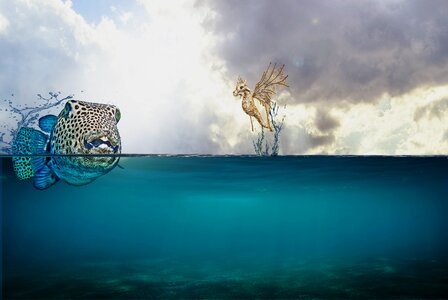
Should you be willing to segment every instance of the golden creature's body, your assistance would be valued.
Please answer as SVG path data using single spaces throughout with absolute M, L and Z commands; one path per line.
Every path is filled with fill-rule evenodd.
M 272 102 L 271 98 L 273 94 L 275 94 L 275 85 L 288 86 L 285 81 L 288 76 L 283 74 L 283 66 L 277 70 L 275 68 L 275 63 L 271 70 L 271 63 L 268 68 L 263 74 L 260 80 L 256 85 L 253 94 L 247 86 L 246 80 L 242 80 L 239 76 L 236 87 L 233 93 L 234 96 L 240 96 L 242 100 L 242 106 L 243 110 L 250 118 L 253 132 L 252 116 L 254 117 L 262 127 L 266 128 L 272 132 L 272 125 L 269 117 L 269 113 L 272 107 Z M 257 99 L 265 109 L 266 116 L 266 120 L 264 120 L 260 112 L 256 106 L 254 99 Z
M 266 128 L 272 131 L 272 127 L 269 120 L 268 113 L 270 109 L 266 109 L 266 122 L 263 118 L 260 112 L 256 106 L 252 96 L 250 92 L 246 92 L 244 97 L 243 95 L 242 100 L 242 107 L 244 112 L 251 117 L 252 131 L 253 131 L 252 117 L 254 117 L 262 127 Z

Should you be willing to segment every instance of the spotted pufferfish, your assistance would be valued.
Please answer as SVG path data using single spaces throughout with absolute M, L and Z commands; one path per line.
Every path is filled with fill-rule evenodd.
M 120 110 L 112 105 L 85 102 L 76 100 L 68 100 L 59 116 L 49 115 L 44 116 L 39 119 L 39 127 L 42 131 L 27 127 L 21 128 L 18 133 L 12 145 L 14 170 L 18 178 L 22 180 L 30 178 L 34 178 L 34 187 L 38 189 L 46 189 L 61 179 L 72 185 L 83 185 L 91 182 L 112 170 L 118 163 L 121 150 L 121 142 L 117 126 L 121 116 Z M 17 156 L 17 155 L 31 154 L 34 156 Z

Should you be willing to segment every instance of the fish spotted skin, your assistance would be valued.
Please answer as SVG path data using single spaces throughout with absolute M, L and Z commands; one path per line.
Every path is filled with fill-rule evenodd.
M 75 100 L 69 100 L 58 116 L 49 115 L 42 117 L 39 121 L 39 128 L 50 135 L 49 136 L 40 131 L 30 128 L 21 128 L 13 144 L 13 154 L 52 154 L 47 157 L 42 156 L 36 157 L 17 156 L 13 157 L 15 174 L 20 179 L 34 178 L 34 186 L 39 189 L 46 189 L 60 179 L 72 185 L 81 185 L 89 183 L 113 169 L 118 163 L 121 150 L 121 142 L 117 126 L 121 116 L 119 109 L 112 105 L 93 103 Z

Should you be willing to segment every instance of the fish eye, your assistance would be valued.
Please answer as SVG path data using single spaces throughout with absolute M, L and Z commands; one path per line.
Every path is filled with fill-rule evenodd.
M 243 86 L 240 86 L 240 89 L 243 89 Z
M 115 116 L 117 122 L 119 122 L 119 121 L 121 118 L 121 113 L 119 109 L 116 109 Z

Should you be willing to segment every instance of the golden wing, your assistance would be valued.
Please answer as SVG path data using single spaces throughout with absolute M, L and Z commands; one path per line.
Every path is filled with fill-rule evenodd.
M 284 64 L 278 69 L 276 71 L 276 65 L 275 63 L 271 69 L 271 62 L 265 72 L 264 70 L 262 77 L 256 85 L 252 97 L 258 99 L 268 112 L 271 108 L 272 96 L 276 93 L 275 89 L 277 85 L 282 86 L 289 87 L 285 81 L 288 75 L 283 74 Z

